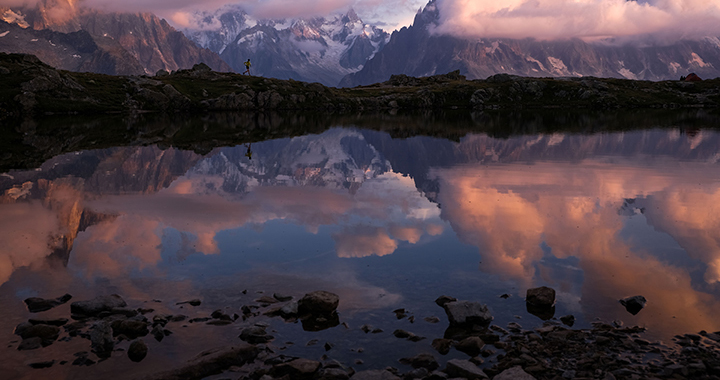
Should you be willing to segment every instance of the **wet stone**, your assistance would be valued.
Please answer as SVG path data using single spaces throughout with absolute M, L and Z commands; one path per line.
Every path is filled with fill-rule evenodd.
M 453 341 L 449 339 L 445 339 L 437 338 L 439 339 L 434 339 L 431 345 L 436 350 L 442 355 L 444 355 L 448 354 L 451 346 L 452 346 L 453 342 Z
M 400 380 L 400 378 L 391 372 L 384 370 L 364 370 L 366 371 L 361 371 L 354 374 L 350 379 L 353 380 Z
M 107 321 L 98 321 L 91 326 L 90 331 L 91 348 L 93 352 L 95 352 L 98 357 L 103 358 L 110 357 L 114 347 L 113 334 L 113 329 Z
M 456 298 L 444 295 L 442 295 L 435 300 L 435 302 L 438 306 L 443 307 L 448 303 L 451 302 L 456 302 L 457 300 Z
M 131 339 L 137 338 L 138 337 L 145 336 L 149 333 L 148 324 L 145 322 L 134 320 L 117 320 L 112 322 L 112 328 L 114 336 L 125 335 Z
M 274 293 L 273 296 L 277 301 L 284 302 L 292 300 L 293 297 L 288 295 L 286 295 L 279 293 Z
M 29 321 L 28 322 L 34 325 L 42 324 L 46 325 L 57 326 L 62 326 L 68 323 L 69 320 L 66 318 L 59 318 L 55 319 L 29 319 Z
M 23 339 L 19 345 L 17 349 L 22 351 L 23 350 L 33 350 L 42 347 L 42 339 L 38 337 L 33 337 L 31 338 Z
M 477 302 L 463 301 L 455 301 L 453 302 L 446 302 L 443 306 L 447 315 L 451 325 L 473 325 L 471 324 L 486 326 L 491 322 L 493 318 L 486 306 Z
M 46 325 L 42 324 L 34 325 L 28 323 L 24 323 L 16 327 L 15 334 L 21 336 L 23 340 L 36 337 L 41 339 L 41 343 L 43 347 L 50 345 L 58 338 L 60 332 L 60 328 L 56 326 Z
M 575 321 L 575 317 L 572 315 L 567 315 L 559 318 L 561 322 L 569 327 L 571 327 L 574 325 Z
M 305 295 L 298 303 L 298 308 L 300 313 L 317 314 L 330 314 L 336 311 L 339 304 L 339 296 L 333 293 L 325 291 L 315 291 Z
M 439 323 L 440 321 L 439 317 L 431 316 L 429 317 L 425 317 L 423 318 L 426 322 L 431 323 Z
M 465 353 L 472 357 L 476 356 L 480 354 L 485 344 L 480 338 L 475 336 L 471 336 L 462 340 L 455 345 L 455 347 L 457 350 Z
M 272 336 L 267 334 L 264 327 L 256 326 L 253 326 L 243 329 L 239 337 L 242 340 L 252 344 L 266 343 L 270 341 L 275 338 Z

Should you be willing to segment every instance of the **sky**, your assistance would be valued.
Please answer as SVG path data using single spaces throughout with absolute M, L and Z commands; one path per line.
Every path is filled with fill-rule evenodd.
M 432 32 L 468 38 L 534 38 L 547 40 L 577 38 L 592 40 L 615 38 L 621 41 L 625 39 L 650 36 L 667 40 L 713 36 L 720 37 L 720 0 L 474 0 L 437 0 L 429 7 L 437 7 L 441 19 Z M 189 27 L 190 14 L 199 11 L 212 12 L 228 4 L 238 4 L 255 18 L 287 18 L 321 16 L 348 11 L 352 7 L 364 21 L 391 31 L 411 24 L 416 13 L 428 4 L 426 0 L 238 0 L 128 0 L 120 2 L 113 0 L 43 0 L 48 1 L 69 2 L 112 11 L 150 11 L 180 27 Z M 0 0 L 0 5 L 12 6 L 22 3 L 31 3 L 39 0 Z

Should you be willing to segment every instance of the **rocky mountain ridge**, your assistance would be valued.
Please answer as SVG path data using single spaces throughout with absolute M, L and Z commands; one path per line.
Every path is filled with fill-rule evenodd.
M 365 24 L 355 12 L 351 9 L 345 14 L 305 19 L 255 19 L 237 6 L 229 6 L 212 13 L 197 14 L 198 28 L 184 30 L 185 34 L 200 46 L 208 48 L 219 54 L 237 72 L 245 71 L 244 62 L 250 58 L 252 65 L 251 73 L 261 76 L 321 83 L 328 86 L 335 86 L 344 75 L 360 70 L 367 60 L 383 48 L 389 36 L 386 32 L 375 26 Z M 219 27 L 212 26 L 218 23 Z
M 171 71 L 191 67 L 195 64 L 203 62 L 217 71 L 233 71 L 217 54 L 207 49 L 200 48 L 165 21 L 150 13 L 109 13 L 87 8 L 70 0 L 41 0 L 34 6 L 10 8 L 0 8 L 0 49 L 6 52 L 35 54 L 46 63 L 61 69 L 77 71 L 88 71 L 109 74 L 153 74 L 160 70 Z M 84 33 L 83 41 L 75 41 L 76 33 Z M 59 48 L 54 40 L 63 40 L 65 44 Z M 94 48 L 89 47 L 94 42 Z
M 360 71 L 347 75 L 338 86 L 350 87 L 386 81 L 392 74 L 403 74 L 413 76 L 429 76 L 456 70 L 470 79 L 483 79 L 498 73 L 535 77 L 580 77 L 587 76 L 657 81 L 675 79 L 693 72 L 706 79 L 720 77 L 720 40 L 716 35 L 698 40 L 683 40 L 667 45 L 632 43 L 620 45 L 604 42 L 590 43 L 577 39 L 546 41 L 531 39 L 521 39 L 485 38 L 474 40 L 433 33 L 433 29 L 439 24 L 440 14 L 435 0 L 431 0 L 424 9 L 417 14 L 412 25 L 393 33 L 386 46 L 369 60 Z

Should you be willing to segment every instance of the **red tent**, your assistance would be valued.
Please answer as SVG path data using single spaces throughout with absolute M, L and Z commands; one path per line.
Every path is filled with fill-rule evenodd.
M 685 81 L 693 81 L 691 82 L 698 81 L 702 81 L 702 79 L 694 73 L 690 73 L 685 79 Z

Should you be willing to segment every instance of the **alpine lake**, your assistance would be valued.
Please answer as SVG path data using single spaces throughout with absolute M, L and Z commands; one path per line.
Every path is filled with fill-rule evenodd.
M 183 366 L 203 351 L 252 343 L 259 351 L 251 364 L 226 366 L 197 376 L 210 379 L 322 378 L 320 373 L 272 372 L 297 357 L 319 362 L 322 368 L 340 368 L 349 375 L 379 369 L 403 379 L 414 366 L 398 359 L 431 353 L 442 370 L 450 360 L 470 360 L 493 377 L 516 343 L 507 337 L 606 327 L 641 344 L 659 348 L 627 361 L 644 364 L 694 345 L 712 352 L 720 323 L 720 115 L 715 111 L 694 109 L 645 111 L 457 111 L 336 115 L 296 114 L 214 114 L 196 117 L 154 115 L 85 117 L 59 116 L 4 124 L 0 177 L 0 375 L 4 379 L 121 379 L 148 378 Z M 460 350 L 445 309 L 434 302 L 442 295 L 485 305 L 493 321 L 468 333 L 486 341 L 477 351 Z M 559 369 L 545 362 L 543 371 L 515 361 L 537 378 L 607 378 L 700 378 L 713 375 L 713 365 L 706 360 L 703 374 L 693 377 L 692 371 L 618 372 L 595 366 L 585 371 L 578 362 Z M 336 313 L 308 322 L 293 309 L 306 294 L 321 290 L 338 296 Z M 80 316 L 72 303 L 117 294 L 125 304 L 92 316 Z M 555 305 L 538 311 L 526 302 L 526 290 L 543 286 L 555 289 Z M 643 296 L 647 304 L 633 315 L 618 301 L 633 296 Z M 141 338 L 148 352 L 140 361 L 129 359 L 129 346 Z M 46 335 L 22 339 L 23 328 L 54 325 Z M 43 298 L 50 310 L 31 312 L 26 298 Z M 104 326 L 113 326 L 112 337 L 101 347 L 94 343 Z M 263 330 L 259 341 L 239 337 L 248 327 Z M 586 334 L 587 346 L 599 340 Z M 419 378 L 433 378 L 429 369 Z M 529 344 L 529 356 L 538 358 Z

